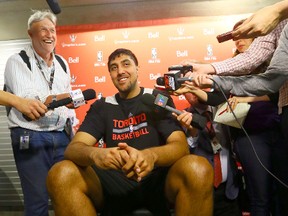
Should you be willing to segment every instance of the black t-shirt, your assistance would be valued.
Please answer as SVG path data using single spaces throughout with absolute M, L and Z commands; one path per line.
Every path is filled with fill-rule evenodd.
M 179 122 L 172 117 L 171 113 L 166 111 L 160 107 L 154 106 L 149 107 L 141 102 L 141 96 L 145 93 L 149 93 L 155 95 L 157 95 L 160 91 L 154 89 L 142 88 L 139 95 L 131 99 L 121 99 L 118 94 L 95 101 L 91 106 L 82 124 L 79 129 L 79 131 L 86 132 L 88 133 L 97 139 L 103 138 L 106 145 L 106 147 L 116 147 L 119 142 L 125 142 L 130 146 L 140 150 L 151 147 L 166 144 L 166 140 L 173 131 L 182 130 Z M 169 106 L 174 106 L 171 97 L 169 97 Z

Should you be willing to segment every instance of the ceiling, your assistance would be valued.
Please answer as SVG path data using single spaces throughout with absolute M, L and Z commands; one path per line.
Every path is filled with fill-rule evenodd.
M 195 16 L 227 15 L 245 13 L 251 13 L 267 5 L 270 5 L 280 0 L 205 0 L 121 0 L 57 0 L 61 8 L 61 12 L 58 16 L 58 25 L 69 25 L 90 24 L 110 22 L 126 21 L 145 20 Z M 46 0 L 0 0 L 0 11 L 1 15 L 0 24 L 0 40 L 21 39 L 27 37 L 26 28 L 27 19 L 31 13 L 31 9 L 48 9 L 49 7 Z

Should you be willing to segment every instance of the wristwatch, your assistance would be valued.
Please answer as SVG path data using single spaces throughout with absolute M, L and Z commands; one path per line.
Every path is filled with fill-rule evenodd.
M 58 101 L 57 100 L 57 95 L 52 95 L 52 102 Z

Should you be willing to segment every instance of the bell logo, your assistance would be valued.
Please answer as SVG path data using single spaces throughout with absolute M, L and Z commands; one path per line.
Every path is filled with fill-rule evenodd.
M 74 58 L 70 57 L 68 59 L 68 63 L 79 63 L 79 57 Z
M 156 33 L 150 32 L 148 34 L 148 38 L 150 39 L 155 38 L 159 38 L 159 32 L 154 32 Z
M 203 35 L 214 35 L 215 33 L 214 29 L 212 28 L 208 29 L 207 28 L 203 29 Z
M 95 35 L 94 38 L 95 43 L 96 42 L 105 41 L 105 35 Z
M 96 76 L 94 78 L 94 82 L 97 83 L 105 83 L 106 81 L 106 77 L 104 76 L 100 77 Z
M 154 74 L 150 73 L 152 74 L 149 74 L 150 81 L 151 80 L 158 80 L 156 79 L 162 75 L 160 73 Z
M 187 57 L 188 55 L 188 51 L 186 50 L 184 51 L 176 51 L 176 56 L 179 57 Z

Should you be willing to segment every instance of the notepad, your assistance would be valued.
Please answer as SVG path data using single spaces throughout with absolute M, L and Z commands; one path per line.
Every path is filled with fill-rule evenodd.
M 243 124 L 251 106 L 250 104 L 246 103 L 238 103 L 236 107 L 233 111 L 238 120 L 238 123 L 234 116 L 232 112 L 225 111 L 227 108 L 228 107 L 227 102 L 223 103 L 224 104 L 219 105 L 214 118 L 214 122 L 222 123 L 223 124 L 238 128 L 242 128 L 241 127 Z

